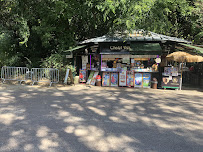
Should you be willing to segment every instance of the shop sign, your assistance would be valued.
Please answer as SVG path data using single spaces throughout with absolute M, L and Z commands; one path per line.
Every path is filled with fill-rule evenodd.
M 71 51 L 69 55 L 66 55 L 66 58 L 73 58 L 73 53 Z
M 110 46 L 110 50 L 130 50 L 131 49 L 130 46 Z

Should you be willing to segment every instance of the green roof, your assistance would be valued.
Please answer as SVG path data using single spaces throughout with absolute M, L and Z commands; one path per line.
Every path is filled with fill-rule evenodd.
M 148 42 L 155 42 L 160 41 L 160 42 L 164 41 L 182 43 L 191 43 L 191 42 L 180 38 L 172 37 L 160 34 L 159 34 L 153 32 L 141 30 L 136 30 L 138 31 L 128 32 L 126 34 L 120 33 L 119 32 L 115 34 L 108 34 L 100 37 L 88 39 L 81 42 L 80 43 L 80 44 L 97 43 L 114 42 L 125 42 L 123 41 L 137 42 L 141 41 Z
M 159 43 L 133 43 L 130 45 L 131 49 L 130 50 L 131 54 L 138 55 L 142 55 L 140 54 L 145 55 L 145 54 L 148 55 L 153 55 L 151 54 L 156 55 L 160 55 L 162 51 L 162 49 Z

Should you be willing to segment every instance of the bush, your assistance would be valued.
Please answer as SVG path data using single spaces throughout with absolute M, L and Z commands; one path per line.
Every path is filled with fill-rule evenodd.
M 41 67 L 44 68 L 55 68 L 59 70 L 59 75 L 60 73 L 59 78 L 61 83 L 63 83 L 65 78 L 67 68 L 71 69 L 71 70 L 73 74 L 74 77 L 76 74 L 76 70 L 74 66 L 72 64 L 72 59 L 69 59 L 65 58 L 65 56 L 58 53 L 55 54 L 53 54 L 49 57 L 45 58 L 46 59 L 42 62 Z

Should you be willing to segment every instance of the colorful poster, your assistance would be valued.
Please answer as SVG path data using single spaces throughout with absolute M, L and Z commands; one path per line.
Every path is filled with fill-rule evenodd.
M 86 82 L 86 70 L 82 69 L 80 69 L 80 72 L 79 76 L 80 82 Z
M 108 72 L 103 72 L 102 77 L 102 86 L 110 86 L 110 73 Z
M 172 79 L 169 78 L 169 76 L 163 76 L 162 81 L 162 88 L 170 88 L 179 89 L 180 87 L 181 79 L 180 81 L 181 77 L 179 76 L 172 76 Z
M 116 72 L 112 72 L 111 75 L 111 86 L 118 86 L 118 73 Z
M 143 77 L 142 73 L 135 73 L 134 86 L 135 87 L 142 87 L 142 81 Z
M 119 86 L 127 86 L 127 77 L 126 73 L 128 73 L 126 71 L 123 71 L 119 72 Z
M 88 84 L 88 86 L 91 82 L 91 80 L 94 75 L 94 71 L 91 71 L 86 84 Z
M 152 87 L 151 86 L 151 74 L 149 73 L 143 73 L 143 87 L 148 88 Z
M 134 76 L 132 71 L 127 71 L 127 86 L 132 87 L 130 86 L 134 86 L 134 81 L 133 83 L 134 79 Z
M 96 82 L 96 76 L 100 73 L 98 72 L 94 72 L 94 74 L 91 80 L 90 84 L 94 86 Z
M 178 67 L 164 67 L 164 74 L 167 76 L 178 76 Z

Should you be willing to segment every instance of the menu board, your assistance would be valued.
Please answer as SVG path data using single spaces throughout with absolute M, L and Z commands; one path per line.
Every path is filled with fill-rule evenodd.
M 135 80 L 134 78 L 134 87 L 142 87 L 143 83 L 143 79 L 142 81 L 143 77 L 143 74 L 141 73 L 135 73 L 134 76 Z
M 127 72 L 126 71 L 123 71 L 119 72 L 119 86 L 127 86 Z
M 143 73 L 143 87 L 148 88 L 150 88 L 151 84 L 151 74 L 149 73 Z
M 84 69 L 80 69 L 80 73 L 79 76 L 80 82 L 86 82 L 86 70 Z
M 180 76 L 171 76 L 173 77 L 167 76 L 163 76 L 162 81 L 162 88 L 172 88 L 176 89 L 180 88 L 180 82 L 181 84 Z
M 127 86 L 132 87 L 130 86 L 134 86 L 134 75 L 132 71 L 127 71 Z
M 94 71 L 91 71 L 86 84 L 88 84 L 89 85 L 91 81 L 91 79 L 92 79 L 94 75 Z
M 168 76 L 178 76 L 178 67 L 164 67 L 164 74 Z
M 118 73 L 116 72 L 112 72 L 111 75 L 111 86 L 118 86 Z
M 98 72 L 94 72 L 94 74 L 92 78 L 91 79 L 90 85 L 91 83 L 91 85 L 95 85 L 96 81 L 96 76 L 100 73 Z
M 110 86 L 110 72 L 103 72 L 102 77 L 102 86 Z

